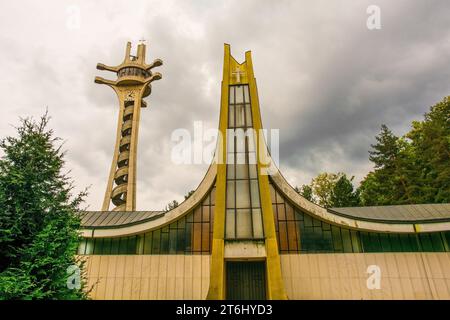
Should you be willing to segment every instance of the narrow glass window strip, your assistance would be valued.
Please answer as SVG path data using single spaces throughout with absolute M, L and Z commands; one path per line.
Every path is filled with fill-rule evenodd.
M 251 215 L 250 209 L 237 209 L 236 212 L 236 222 L 237 220 L 236 227 L 236 238 L 241 239 L 247 239 L 252 238 L 252 234 Z
M 230 181 L 230 179 L 235 179 L 235 174 L 234 169 L 235 169 L 233 164 L 227 164 L 227 177 Z
M 229 124 L 228 122 L 229 128 L 233 128 L 235 127 L 235 123 L 234 121 L 235 117 L 234 113 L 235 109 L 233 105 L 230 105 L 229 108 Z
M 245 106 L 246 122 L 246 126 L 248 127 L 252 127 L 253 125 L 252 120 L 252 116 L 251 111 L 250 104 L 246 104 Z
M 244 99 L 245 103 L 250 103 L 249 90 L 249 86 L 247 85 L 242 86 L 245 88 L 243 88 L 244 90 Z
M 261 209 L 253 209 L 252 211 L 253 229 L 254 237 L 257 238 L 263 238 L 264 236 L 262 218 Z
M 247 180 L 236 180 L 236 207 L 239 208 L 250 208 L 250 202 L 249 185 L 249 181 Z
M 235 104 L 242 103 L 244 102 L 243 87 L 245 86 L 240 85 L 239 86 L 235 86 Z
M 233 93 L 235 93 L 234 86 L 230 86 L 229 89 L 229 102 L 230 104 L 234 104 L 234 98 L 235 94 Z
M 237 104 L 235 107 L 235 117 L 236 115 L 235 126 L 237 128 L 246 126 L 245 125 L 245 109 L 243 104 Z
M 227 184 L 227 192 L 226 190 L 227 196 L 227 207 L 228 209 L 233 208 L 235 208 L 235 181 L 228 181 Z
M 227 209 L 226 212 L 226 219 L 225 234 L 226 238 L 230 239 L 235 238 L 235 213 L 234 209 Z
M 251 193 L 251 197 L 252 207 L 255 208 L 259 208 L 260 206 L 259 188 L 258 184 L 258 180 L 250 180 Z

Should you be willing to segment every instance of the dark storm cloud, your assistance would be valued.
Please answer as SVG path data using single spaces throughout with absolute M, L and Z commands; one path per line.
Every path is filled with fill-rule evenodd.
M 18 116 L 40 115 L 47 105 L 53 118 L 52 125 L 58 135 L 67 140 L 68 164 L 79 188 L 93 184 L 88 201 L 92 209 L 100 208 L 114 145 L 118 110 L 116 97 L 110 88 L 92 83 L 96 74 L 108 78 L 111 74 L 94 69 L 97 62 L 113 65 L 122 62 L 126 41 L 146 38 L 148 47 L 147 60 L 162 58 L 165 64 L 157 70 L 163 74 L 163 80 L 154 82 L 152 95 L 147 100 L 149 108 L 142 110 L 138 153 L 138 209 L 159 209 L 172 199 L 182 200 L 185 193 L 199 184 L 209 165 L 173 165 L 171 159 L 171 133 L 178 128 L 193 129 L 193 121 L 203 121 L 206 128 L 217 128 L 224 43 L 230 43 L 236 60 L 243 61 L 245 50 L 251 50 L 257 79 L 264 126 L 280 129 L 281 170 L 292 184 L 306 183 L 321 171 L 343 171 L 361 178 L 370 170 L 367 151 L 383 122 L 400 134 L 405 134 L 412 119 L 420 119 L 430 106 L 448 94 L 450 43 L 448 16 L 450 12 L 446 1 L 416 1 L 191 1 L 132 1 L 98 2 L 56 1 L 39 4 L 29 1 L 7 2 L 0 4 L 0 70 L 9 77 L 2 77 L 3 116 L 0 123 L 1 136 L 13 133 L 10 123 L 15 124 Z M 382 30 L 370 31 L 366 28 L 366 8 L 373 3 L 381 7 Z M 67 29 L 68 7 L 73 5 L 80 9 L 79 29 Z

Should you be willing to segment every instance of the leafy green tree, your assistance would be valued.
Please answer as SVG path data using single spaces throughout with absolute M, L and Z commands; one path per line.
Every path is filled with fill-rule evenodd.
M 296 187 L 295 188 L 296 192 L 298 193 L 308 200 L 314 202 L 313 195 L 313 191 L 311 186 L 309 185 L 302 185 L 300 188 Z
M 196 190 L 191 190 L 184 196 L 185 200 L 187 200 L 195 191 Z
M 333 189 L 334 189 L 335 185 L 340 178 L 340 177 L 344 175 L 343 173 L 337 173 L 339 174 L 323 172 L 325 173 L 320 173 L 317 177 L 312 179 L 311 186 L 313 193 L 313 198 L 316 199 L 316 203 L 324 207 L 331 207 L 332 205 L 331 197 Z
M 68 286 L 68 276 L 67 269 L 72 266 L 82 268 L 83 264 L 76 257 L 80 237 L 79 232 L 80 220 L 77 214 L 85 192 L 72 196 L 73 187 L 71 179 L 63 172 L 64 160 L 64 153 L 57 144 L 59 139 L 54 137 L 52 130 L 46 129 L 49 119 L 46 113 L 38 122 L 31 119 L 25 119 L 17 130 L 17 137 L 7 137 L 0 142 L 0 147 L 4 154 L 0 161 L 0 299 L 86 299 L 83 277 L 80 278 L 79 286 Z
M 361 201 L 363 205 L 377 205 L 400 204 L 413 203 L 414 200 L 411 194 L 412 178 L 412 174 L 415 170 L 412 166 L 410 145 L 404 138 L 400 138 L 393 134 L 386 125 L 382 125 L 380 134 L 376 137 L 377 143 L 371 146 L 372 150 L 369 151 L 369 160 L 374 163 L 375 170 L 369 173 L 361 183 L 359 190 L 361 197 Z
M 172 201 L 165 207 L 164 211 L 166 211 L 166 212 L 171 210 L 179 206 L 179 205 L 178 201 L 174 200 Z
M 330 205 L 333 207 L 351 207 L 358 206 L 360 202 L 359 197 L 359 191 L 355 190 L 352 182 L 354 178 L 353 175 L 350 179 L 344 174 L 340 176 L 340 177 L 333 186 L 330 197 Z
M 423 121 L 414 121 L 412 125 L 412 129 L 407 135 L 411 142 L 411 146 L 414 156 L 414 164 L 416 168 L 417 178 L 416 183 L 417 187 L 413 191 L 416 195 L 416 203 L 446 203 L 450 202 L 450 97 L 445 97 L 442 101 L 431 107 L 429 112 L 425 114 Z

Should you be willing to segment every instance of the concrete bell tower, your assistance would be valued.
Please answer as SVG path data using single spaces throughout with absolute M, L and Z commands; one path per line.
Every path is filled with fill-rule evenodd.
M 112 211 L 134 211 L 136 206 L 136 165 L 138 133 L 141 107 L 147 106 L 143 98 L 149 96 L 151 92 L 151 82 L 163 78 L 159 72 L 152 73 L 152 69 L 162 65 L 162 60 L 157 59 L 151 64 L 146 64 L 145 60 L 146 46 L 142 43 L 138 44 L 136 56 L 131 55 L 131 43 L 127 42 L 126 51 L 124 60 L 119 66 L 107 66 L 101 63 L 97 64 L 97 69 L 109 71 L 116 73 L 117 77 L 115 81 L 105 79 L 101 77 L 96 77 L 95 82 L 101 84 L 105 84 L 111 87 L 117 95 L 119 102 L 119 113 L 116 139 L 114 152 L 107 186 L 102 207 L 102 211 L 109 211 L 111 202 L 113 205 Z

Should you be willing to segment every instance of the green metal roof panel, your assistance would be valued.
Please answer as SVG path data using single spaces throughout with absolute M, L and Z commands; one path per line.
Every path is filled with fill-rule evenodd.
M 161 216 L 166 212 L 162 211 L 86 211 L 80 213 L 82 227 L 87 229 L 96 228 L 113 228 L 137 224 L 146 221 L 152 220 Z
M 358 207 L 329 208 L 328 211 L 336 214 L 360 220 L 364 220 L 392 222 L 400 222 L 404 223 L 413 222 L 427 222 L 450 221 L 450 203 L 444 204 L 425 204 L 403 205 L 378 206 Z

